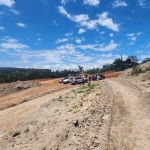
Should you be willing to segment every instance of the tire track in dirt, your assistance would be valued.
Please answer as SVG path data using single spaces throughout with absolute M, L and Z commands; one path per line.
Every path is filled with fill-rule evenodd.
M 150 118 L 149 114 L 146 113 L 146 109 L 144 108 L 142 103 L 143 99 L 142 98 L 137 91 L 127 86 L 123 85 L 116 80 L 110 79 L 112 80 L 106 80 L 112 87 L 114 95 L 114 112 L 112 121 L 112 125 L 110 133 L 110 139 L 111 143 L 110 150 L 149 150 L 150 148 L 150 141 L 149 143 L 150 137 Z

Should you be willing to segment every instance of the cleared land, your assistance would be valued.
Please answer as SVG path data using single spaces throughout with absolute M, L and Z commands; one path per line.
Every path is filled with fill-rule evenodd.
M 0 98 L 1 111 L 0 112 L 0 149 L 5 150 L 14 150 L 21 149 L 28 150 L 32 149 L 39 150 L 70 150 L 121 150 L 150 150 L 150 108 L 150 72 L 147 72 L 135 77 L 130 76 L 130 71 L 128 70 L 121 73 L 122 74 L 118 77 L 118 73 L 107 74 L 107 79 L 99 81 L 92 81 L 92 86 L 84 85 L 77 85 L 73 86 L 69 84 L 59 84 L 58 79 L 39 82 L 41 86 L 31 88 L 1 97 Z M 10 107 L 12 103 L 16 104 Z

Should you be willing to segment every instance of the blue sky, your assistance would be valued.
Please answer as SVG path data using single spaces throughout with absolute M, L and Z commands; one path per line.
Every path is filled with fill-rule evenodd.
M 122 55 L 125 60 L 127 56 L 133 55 L 138 57 L 139 61 L 143 60 L 145 58 L 150 57 L 150 1 L 148 0 L 93 0 L 0 0 L 0 67 L 48 68 L 54 70 L 73 69 L 77 69 L 78 65 L 83 66 L 85 70 L 90 68 L 101 67 L 107 63 L 112 63 L 114 60 Z

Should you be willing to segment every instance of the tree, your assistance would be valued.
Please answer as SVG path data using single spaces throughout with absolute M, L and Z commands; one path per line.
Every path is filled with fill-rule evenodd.
M 129 60 L 130 58 L 130 65 L 129 63 L 130 67 L 134 67 L 138 65 L 138 63 L 139 65 L 138 60 L 136 56 L 128 56 L 127 60 L 128 59 Z
M 150 58 L 146 58 L 141 62 L 144 63 L 149 62 L 150 60 Z
M 81 66 L 77 66 L 79 67 L 79 71 L 80 73 L 83 72 L 83 67 Z
M 113 63 L 114 65 L 115 70 L 119 71 L 122 70 L 123 70 L 123 63 L 122 59 L 118 58 L 116 59 L 115 59 Z

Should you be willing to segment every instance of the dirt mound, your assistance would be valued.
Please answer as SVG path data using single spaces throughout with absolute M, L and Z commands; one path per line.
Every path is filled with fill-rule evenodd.
M 1 86 L 0 87 L 0 97 L 13 93 L 24 90 L 30 88 L 40 86 L 41 84 L 37 82 L 23 81 L 18 81 L 16 82 L 4 84 Z
M 150 62 L 146 62 L 148 63 L 141 64 L 138 66 L 136 67 L 139 69 L 141 69 L 141 71 L 145 72 L 138 75 L 141 77 L 138 77 L 142 79 L 146 78 L 146 80 L 149 80 L 150 78 L 149 77 L 149 73 L 150 75 L 149 71 L 146 70 L 149 70 L 150 66 Z M 132 70 L 134 69 L 130 68 L 128 69 L 127 69 L 121 72 L 120 77 L 124 78 L 125 76 L 125 78 L 128 77 L 132 76 Z
M 141 64 L 137 67 L 140 67 L 143 71 L 150 67 L 150 60 L 149 62 L 142 64 Z

